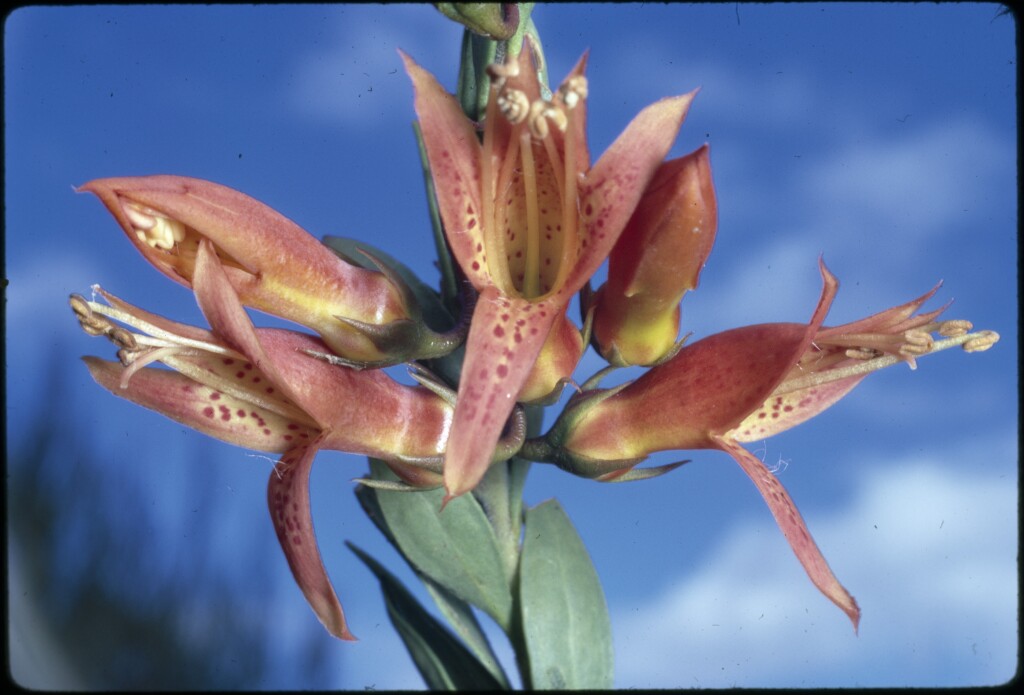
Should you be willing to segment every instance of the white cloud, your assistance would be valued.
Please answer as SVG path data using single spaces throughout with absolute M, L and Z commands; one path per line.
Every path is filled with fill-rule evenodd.
M 438 46 L 458 46 L 458 40 L 442 41 L 436 34 L 444 32 L 458 34 L 457 30 L 440 21 L 428 31 L 423 31 L 423 24 L 401 15 L 387 12 L 379 6 L 347 6 L 333 27 L 327 30 L 329 45 L 313 45 L 300 57 L 286 99 L 297 115 L 337 126 L 370 126 L 386 114 L 410 111 L 412 89 L 396 49 L 403 50 L 425 66 L 438 52 Z M 352 17 L 368 10 L 373 14 L 372 20 L 358 21 Z M 410 7 L 404 6 L 404 14 L 409 15 Z M 422 11 L 436 13 L 431 7 Z M 442 80 L 449 76 L 439 75 Z
M 860 477 L 850 504 L 807 521 L 841 581 L 857 596 L 863 611 L 860 637 L 853 637 L 842 613 L 818 594 L 794 560 L 777 530 L 758 523 L 737 527 L 708 562 L 663 595 L 613 615 L 617 654 L 617 682 L 620 687 L 718 687 L 741 686 L 794 687 L 854 685 L 876 686 L 996 684 L 1012 676 L 1017 664 L 1016 480 L 971 469 L 959 471 L 938 468 L 933 462 L 909 459 L 883 469 L 869 469 Z
M 795 195 L 817 205 L 812 211 L 831 223 L 818 229 L 829 229 L 834 236 L 856 239 L 865 237 L 864 229 L 881 226 L 897 229 L 906 244 L 917 245 L 930 237 L 933 241 L 953 230 L 957 221 L 975 216 L 992 203 L 992 184 L 998 179 L 1006 180 L 1013 171 L 1013 146 L 982 125 L 964 120 L 951 120 L 920 129 L 908 128 L 905 135 L 877 137 L 872 140 L 854 140 L 845 144 L 831 157 L 803 171 L 797 182 Z

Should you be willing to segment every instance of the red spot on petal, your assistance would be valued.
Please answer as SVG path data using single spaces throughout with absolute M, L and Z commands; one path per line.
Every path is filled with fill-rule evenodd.
M 205 416 L 209 418 L 213 418 L 215 412 L 213 408 L 208 406 L 209 407 L 204 408 L 202 412 Z
M 505 335 L 505 331 L 503 327 L 497 324 L 494 328 L 494 335 L 499 338 L 503 337 Z
M 218 400 L 221 398 L 221 394 L 218 392 L 215 392 L 211 393 L 210 398 L 212 400 Z
M 496 372 L 499 378 L 503 378 L 507 376 L 508 372 L 508 367 L 503 364 L 499 364 L 496 369 Z

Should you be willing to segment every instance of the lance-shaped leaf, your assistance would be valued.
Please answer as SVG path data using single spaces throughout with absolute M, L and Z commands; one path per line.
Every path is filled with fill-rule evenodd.
M 380 583 L 389 617 L 403 641 L 426 684 L 431 690 L 499 690 L 506 689 L 445 626 L 431 616 L 401 583 L 376 560 L 353 544 L 346 542 L 348 546 L 374 574 Z
M 642 110 L 592 169 L 585 136 L 587 82 L 583 75 L 585 59 L 581 59 L 550 101 L 542 98 L 529 40 L 514 62 L 492 67 L 491 93 L 481 141 L 455 98 L 443 90 L 434 77 L 403 55 L 415 88 L 417 111 L 449 244 L 464 273 L 481 295 L 474 311 L 444 472 L 449 498 L 474 488 L 489 464 L 494 446 L 516 401 L 551 393 L 570 373 L 582 353 L 582 343 L 551 327 L 564 320 L 566 305 L 607 257 L 659 164 L 667 154 L 694 94 L 665 99 Z
M 519 578 L 519 602 L 521 621 L 529 663 L 529 687 L 537 689 L 565 689 L 598 690 L 611 688 L 613 680 L 613 654 L 610 622 L 601 585 L 585 547 L 563 509 L 556 500 L 549 500 L 526 511 L 524 538 Z
M 374 496 L 391 536 L 405 558 L 418 570 L 463 600 L 484 610 L 500 625 L 508 627 L 510 619 L 512 602 L 510 589 L 503 570 L 494 531 L 479 504 L 472 496 L 465 496 L 451 502 L 441 511 L 442 491 L 404 492 L 376 490 Z M 370 461 L 376 478 L 383 476 L 378 463 Z
M 213 260 L 222 266 L 241 303 L 313 328 L 337 354 L 352 361 L 396 363 L 422 356 L 436 356 L 452 349 L 451 341 L 430 331 L 420 319 L 411 295 L 385 275 L 346 263 L 291 220 L 249 196 L 213 182 L 178 176 L 163 175 L 97 179 L 78 188 L 98 196 L 142 255 L 169 278 L 192 288 L 200 241 L 212 244 Z M 398 336 L 408 344 L 396 345 Z

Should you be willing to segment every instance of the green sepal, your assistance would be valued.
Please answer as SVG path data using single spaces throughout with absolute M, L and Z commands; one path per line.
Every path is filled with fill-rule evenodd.
M 503 571 L 498 542 L 493 529 L 478 501 L 471 495 L 462 495 L 449 501 L 442 514 L 441 506 L 445 493 L 443 489 L 424 491 L 416 494 L 361 488 L 357 494 L 373 495 L 375 506 L 395 546 L 414 568 L 451 592 L 460 599 L 480 608 L 489 615 L 504 629 L 508 628 L 512 607 L 511 591 Z M 371 471 L 375 479 L 392 480 L 396 478 L 383 462 L 370 459 Z
M 528 659 L 529 688 L 598 690 L 611 688 L 613 684 L 613 657 L 611 627 L 604 595 L 598 577 L 582 541 L 557 500 L 548 500 L 526 511 L 523 547 L 519 575 L 518 602 L 522 634 Z
M 398 580 L 371 556 L 347 540 L 347 545 L 373 573 L 380 583 L 389 617 L 429 689 L 436 690 L 507 690 L 491 673 L 441 622 L 434 618 Z
M 667 464 L 642 468 L 629 467 L 608 473 L 603 474 L 594 479 L 599 482 L 614 483 L 629 482 L 652 479 L 668 473 L 690 461 L 688 459 Z

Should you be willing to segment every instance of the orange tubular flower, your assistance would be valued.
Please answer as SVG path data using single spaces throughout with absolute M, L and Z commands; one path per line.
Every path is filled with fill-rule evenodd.
M 416 305 L 397 278 L 350 265 L 293 222 L 257 200 L 225 186 L 198 179 L 165 175 L 155 176 L 97 179 L 78 188 L 97 195 L 145 258 L 167 276 L 191 289 L 194 283 L 197 250 L 202 239 L 212 243 L 214 261 L 219 264 L 243 304 L 291 320 L 317 331 L 334 353 L 349 361 L 379 365 L 444 354 L 454 347 L 448 338 L 432 333 L 420 319 Z
M 704 145 L 693 153 L 664 163 L 658 170 L 609 257 L 608 281 L 597 292 L 592 303 L 594 307 L 593 341 L 603 357 L 616 366 L 651 365 L 671 355 L 676 345 L 680 321 L 680 302 L 685 292 L 697 288 L 699 275 L 711 250 L 717 230 L 717 208 L 710 167 L 708 146 Z
M 284 454 L 270 475 L 268 501 L 277 534 L 299 587 L 328 631 L 341 639 L 354 639 L 320 559 L 310 517 L 308 482 L 314 456 L 321 447 L 383 458 L 404 481 L 415 486 L 440 486 L 440 463 L 454 411 L 448 401 L 428 388 L 400 385 L 381 370 L 358 371 L 330 364 L 304 353 L 327 349 L 321 339 L 284 329 L 254 329 L 210 240 L 202 240 L 196 245 L 190 274 L 199 304 L 213 331 L 182 325 L 142 310 L 97 289 L 109 306 L 73 294 L 71 304 L 87 333 L 107 336 L 119 346 L 120 363 L 85 357 L 93 378 L 111 392 L 221 440 L 251 449 Z M 146 367 L 156 360 L 176 371 Z M 115 325 L 110 318 L 140 331 L 136 333 Z
M 584 133 L 587 86 L 582 58 L 550 100 L 544 99 L 532 60 L 532 45 L 526 40 L 517 60 L 491 68 L 492 83 L 481 143 L 473 122 L 466 118 L 455 98 L 443 90 L 434 77 L 403 55 L 416 92 L 415 105 L 436 189 L 441 216 L 453 255 L 480 295 L 473 314 L 452 429 L 444 465 L 444 478 L 449 498 L 472 489 L 487 469 L 497 440 L 516 401 L 529 401 L 549 394 L 561 379 L 569 377 L 584 348 L 578 331 L 564 315 L 569 302 L 606 258 L 670 147 L 694 94 L 664 99 L 643 110 L 592 168 Z
M 919 315 L 913 315 L 938 287 L 916 299 L 857 322 L 831 328 L 821 326 L 839 285 L 822 263 L 823 293 L 808 325 L 785 323 L 755 325 L 716 334 L 689 345 L 630 384 L 604 391 L 584 392 L 548 434 L 539 456 L 579 475 L 610 481 L 626 475 L 650 453 L 666 450 L 719 449 L 732 455 L 760 492 L 792 548 L 814 584 L 849 616 L 856 630 L 860 612 L 854 599 L 834 577 L 787 492 L 764 464 L 738 443 L 763 439 L 801 423 L 828 408 L 855 387 L 870 371 L 903 361 L 914 367 L 916 357 L 959 344 L 970 352 L 988 349 L 999 337 L 991 332 L 966 333 L 972 327 L 967 321 L 934 321 L 946 307 Z M 946 339 L 934 340 L 930 333 L 937 332 Z

